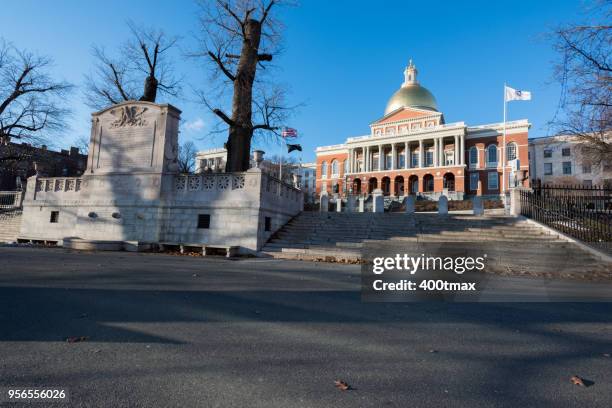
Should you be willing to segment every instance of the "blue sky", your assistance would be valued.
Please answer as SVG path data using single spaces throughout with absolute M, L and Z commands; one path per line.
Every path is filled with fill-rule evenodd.
M 341 143 L 349 136 L 363 135 L 369 132 L 368 124 L 382 115 L 387 101 L 403 80 L 403 70 L 409 58 L 414 60 L 419 70 L 419 81 L 434 94 L 447 122 L 462 121 L 474 125 L 502 121 L 502 90 L 504 81 L 515 88 L 533 91 L 532 102 L 512 102 L 509 106 L 509 120 L 527 118 L 532 122 L 531 137 L 546 136 L 550 131 L 546 123 L 554 116 L 558 103 L 559 85 L 552 79 L 552 63 L 556 58 L 546 34 L 560 24 L 576 21 L 585 4 L 580 1 L 442 1 L 437 2 L 340 0 L 302 0 L 300 7 L 282 10 L 281 14 L 287 26 L 284 39 L 285 53 L 276 60 L 278 81 L 290 85 L 290 103 L 305 103 L 287 124 L 299 130 L 303 161 L 313 160 L 315 146 Z M 104 45 L 109 50 L 129 37 L 126 21 L 130 19 L 139 24 L 154 24 L 170 34 L 183 36 L 181 46 L 185 53 L 197 47 L 193 36 L 198 30 L 196 15 L 197 7 L 193 1 L 110 0 L 100 1 L 58 1 L 7 0 L 2 3 L 0 36 L 20 48 L 26 48 L 55 58 L 55 75 L 82 86 L 84 75 L 92 70 L 93 62 L 90 51 L 92 44 Z M 223 136 L 211 137 L 208 133 L 216 119 L 193 99 L 189 87 L 206 88 L 207 75 L 197 61 L 186 58 L 178 52 L 176 70 L 186 77 L 185 100 L 170 101 L 183 110 L 182 139 L 194 141 L 199 149 L 220 146 L 225 141 Z M 84 105 L 81 91 L 77 90 L 69 102 L 74 112 L 63 140 L 56 143 L 57 147 L 67 145 L 79 137 L 89 135 L 89 109 Z M 280 152 L 280 146 L 270 142 L 259 145 L 271 155 Z

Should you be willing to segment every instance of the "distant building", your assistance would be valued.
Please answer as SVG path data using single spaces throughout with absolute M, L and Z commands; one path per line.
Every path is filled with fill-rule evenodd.
M 461 199 L 466 195 L 482 195 L 499 196 L 506 188 L 518 185 L 529 187 L 527 150 L 529 122 L 525 120 L 507 122 L 505 147 L 503 141 L 504 123 L 470 126 L 463 122 L 447 123 L 432 93 L 417 82 L 417 68 L 411 62 L 404 72 L 404 82 L 388 101 L 384 115 L 370 124 L 370 132 L 364 136 L 350 137 L 341 144 L 317 147 L 317 195 L 324 191 L 330 194 L 343 196 L 347 193 L 368 195 L 379 188 L 385 196 L 401 197 L 410 194 L 436 199 L 443 193 L 452 199 Z
M 529 139 L 529 161 L 532 184 L 566 184 L 601 185 L 612 186 L 612 163 L 604 162 L 597 166 L 591 163 L 581 155 L 580 150 L 581 140 L 575 136 L 557 135 L 553 136 Z
M 9 143 L 5 145 L 0 145 L 0 190 L 13 190 L 25 184 L 27 177 L 31 176 L 37 173 L 41 176 L 56 177 L 70 177 L 82 175 L 87 163 L 87 155 L 79 153 L 79 149 L 75 147 L 70 147 L 70 150 L 63 150 L 57 151 L 49 150 L 46 146 L 36 147 L 26 143 Z
M 300 186 L 305 195 L 306 202 L 313 202 L 316 190 L 316 163 L 307 163 L 303 164 L 295 163 L 283 163 L 283 172 L 282 177 L 285 182 L 294 183 L 293 175 L 299 175 L 300 182 Z M 225 172 L 225 166 L 227 158 L 227 150 L 223 148 L 215 148 L 197 152 L 196 157 L 196 173 L 207 172 Z M 264 158 L 260 166 L 264 171 L 274 177 L 279 178 L 280 168 L 279 163 L 268 160 Z M 256 163 L 251 159 L 250 167 L 255 167 Z

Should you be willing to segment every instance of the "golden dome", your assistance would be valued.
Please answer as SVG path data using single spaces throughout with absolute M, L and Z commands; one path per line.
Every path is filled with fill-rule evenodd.
M 417 70 L 411 60 L 409 65 L 404 72 L 405 80 L 400 89 L 394 93 L 388 102 L 385 111 L 385 115 L 386 115 L 402 107 L 412 107 L 431 110 L 438 111 L 437 103 L 435 98 L 431 92 L 417 83 Z

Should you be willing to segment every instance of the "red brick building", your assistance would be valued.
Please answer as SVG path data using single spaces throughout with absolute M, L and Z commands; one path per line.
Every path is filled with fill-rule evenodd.
M 415 194 L 435 199 L 443 193 L 454 199 L 461 199 L 466 195 L 500 195 L 506 188 L 518 185 L 528 186 L 528 130 L 530 126 L 527 120 L 506 122 L 506 147 L 503 143 L 504 123 L 475 126 L 468 126 L 464 122 L 446 123 L 433 95 L 417 82 L 417 68 L 411 62 L 404 72 L 405 80 L 400 89 L 390 98 L 383 117 L 370 124 L 370 135 L 349 138 L 342 144 L 317 148 L 317 195 L 326 190 L 329 194 L 359 194 L 370 193 L 375 189 L 381 189 L 384 195 L 399 197 L 409 194 Z M 504 163 L 506 167 L 505 180 L 503 169 Z

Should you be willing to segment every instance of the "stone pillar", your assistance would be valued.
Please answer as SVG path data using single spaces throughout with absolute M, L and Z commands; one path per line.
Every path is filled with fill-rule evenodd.
M 370 170 L 370 148 L 368 145 L 366 148 L 366 156 L 364 157 L 365 165 L 365 172 L 369 172 Z
M 424 144 L 422 139 L 420 139 L 419 142 L 419 155 L 418 166 L 419 168 L 423 168 L 424 167 L 423 165 L 424 153 L 423 148 Z
M 481 197 L 479 196 L 475 196 L 472 200 L 473 208 L 472 213 L 473 211 L 473 215 L 483 215 L 484 213 L 483 203 Z
M 448 213 L 448 199 L 445 195 L 441 195 L 439 198 L 438 203 L 438 214 L 441 215 L 447 215 Z
M 381 213 L 384 212 L 384 198 L 381 189 L 375 189 L 372 196 L 373 198 L 373 212 L 377 213 Z
M 349 195 L 347 198 L 347 203 L 346 208 L 347 212 L 355 212 L 356 202 L 356 196 L 352 195 Z
M 515 216 L 520 216 L 521 214 L 521 191 L 525 191 L 523 189 L 519 188 L 511 188 L 510 191 L 510 215 Z
M 396 156 L 395 143 L 392 143 L 391 146 L 391 157 L 392 155 L 391 162 L 391 170 L 395 170 L 396 166 Z
M 404 151 L 405 155 L 405 169 L 408 169 L 409 167 L 409 146 L 408 142 L 405 142 L 405 147 Z
M 406 214 L 413 214 L 415 211 L 415 196 L 413 195 L 409 195 L 404 199 L 405 211 Z
M 365 211 L 365 197 L 361 196 L 363 197 L 359 197 L 359 206 L 358 210 L 361 214 L 362 213 Z
M 328 208 L 329 202 L 328 194 L 325 192 L 321 194 L 320 199 L 320 211 L 323 212 L 328 212 Z
M 459 153 L 460 159 L 459 163 L 460 165 L 464 165 L 465 163 L 465 135 L 461 135 L 460 138 L 460 148 Z
M 342 201 L 340 197 L 339 196 L 336 200 L 336 212 L 341 212 L 342 210 Z
M 382 145 L 379 145 L 379 156 L 378 167 L 378 171 L 382 171 L 383 167 L 382 165 L 384 158 L 384 153 L 382 147 Z

